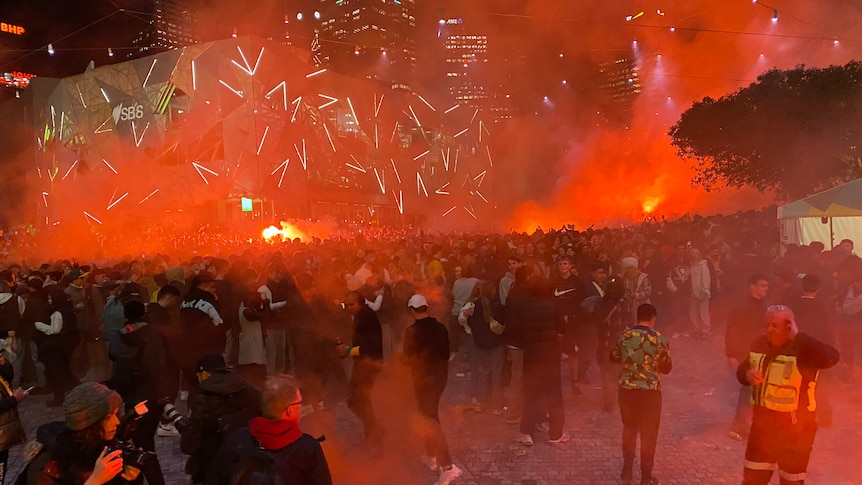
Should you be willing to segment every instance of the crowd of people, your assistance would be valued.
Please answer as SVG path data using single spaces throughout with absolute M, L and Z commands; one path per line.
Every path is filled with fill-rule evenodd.
M 699 338 L 722 342 L 714 332 L 723 327 L 726 356 L 741 384 L 737 408 L 727 432 L 730 439 L 747 440 L 744 484 L 767 484 L 777 465 L 783 483 L 803 483 L 816 428 L 831 421 L 828 393 L 814 392 L 819 371 L 844 361 L 840 372 L 825 373 L 828 381 L 853 380 L 862 313 L 862 264 L 849 240 L 828 251 L 822 244 L 782 247 L 773 215 L 766 211 L 601 229 L 536 231 L 532 234 L 425 234 L 414 230 L 390 231 L 382 238 L 370 231 L 346 237 L 243 247 L 180 259 L 168 254 L 88 263 L 63 260 L 41 264 L 14 259 L 0 275 L 0 428 L 0 437 L 0 463 L 23 437 L 15 408 L 28 394 L 51 393 L 50 406 L 63 407 L 65 422 L 42 426 L 22 483 L 165 483 L 155 446 L 155 436 L 179 436 L 191 481 L 204 484 L 267 483 L 268 477 L 281 476 L 281 483 L 331 484 L 328 467 L 319 442 L 300 430 L 300 417 L 343 400 L 362 423 L 365 447 L 380 446 L 387 433 L 375 413 L 372 389 L 385 365 L 406 365 L 410 371 L 426 452 L 421 461 L 439 473 L 437 484 L 448 485 L 463 473 L 450 455 L 437 410 L 451 372 L 470 375 L 471 408 L 518 427 L 517 443 L 530 447 L 543 435 L 552 446 L 565 446 L 574 430 L 563 418 L 563 388 L 576 399 L 596 367 L 603 391 L 602 409 L 610 414 L 618 408 L 623 421 L 621 480 L 631 484 L 637 436 L 641 439 L 640 484 L 659 484 L 652 472 L 661 413 L 661 375 L 672 371 L 670 343 Z M 173 405 L 184 397 L 189 404 L 185 415 Z

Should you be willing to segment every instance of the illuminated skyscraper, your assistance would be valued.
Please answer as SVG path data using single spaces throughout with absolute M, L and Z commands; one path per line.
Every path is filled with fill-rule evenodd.
M 512 117 L 512 107 L 509 99 L 504 95 L 506 81 L 513 73 L 513 66 L 521 64 L 508 62 L 508 55 L 504 62 L 492 62 L 489 49 L 489 37 L 485 32 L 472 28 L 469 23 L 460 18 L 445 18 L 441 15 L 437 32 L 440 45 L 442 49 L 442 72 L 445 76 L 444 84 L 449 98 L 462 105 L 488 112 L 494 121 L 501 121 Z
M 320 0 L 320 30 L 322 66 L 351 75 L 365 77 L 409 89 L 416 63 L 416 37 L 415 0 Z
M 612 116 L 629 116 L 637 96 L 641 93 L 642 87 L 639 79 L 637 61 L 633 58 L 623 58 L 608 62 L 602 63 L 599 67 L 602 83 L 600 87 L 605 96 L 606 112 Z
M 488 38 L 485 34 L 472 31 L 464 27 L 462 19 L 441 19 L 438 34 L 444 49 L 443 56 L 447 87 L 449 96 L 462 104 L 476 108 L 484 108 L 487 101 L 491 96 L 482 80 L 485 67 L 489 60 L 488 53 Z
M 199 42 L 194 30 L 196 21 L 195 15 L 186 0 L 155 0 L 142 3 L 140 12 L 148 17 L 147 22 L 132 41 L 132 49 L 130 57 L 141 57 L 174 48 L 190 45 Z

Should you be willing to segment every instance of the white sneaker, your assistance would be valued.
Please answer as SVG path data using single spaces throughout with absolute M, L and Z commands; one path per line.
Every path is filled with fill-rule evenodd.
M 173 424 L 168 424 L 160 423 L 158 427 L 156 432 L 157 436 L 162 437 L 179 437 L 180 435 L 179 431 L 175 428 Z
M 533 437 L 527 434 L 519 434 L 519 435 L 515 440 L 516 443 L 521 444 L 525 446 L 532 446 L 534 442 L 533 441 Z
M 463 471 L 454 464 L 446 470 L 441 471 L 440 475 L 435 485 L 448 485 L 463 474 Z
M 420 455 L 420 461 L 431 470 L 434 471 L 438 470 L 438 464 L 437 459 L 438 458 L 426 455 Z

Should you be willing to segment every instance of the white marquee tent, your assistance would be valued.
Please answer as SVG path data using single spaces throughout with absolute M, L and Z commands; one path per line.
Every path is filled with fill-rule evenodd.
M 806 245 L 819 240 L 829 249 L 837 245 L 844 239 L 852 239 L 858 248 L 862 243 L 862 178 L 788 204 L 777 209 L 783 244 Z

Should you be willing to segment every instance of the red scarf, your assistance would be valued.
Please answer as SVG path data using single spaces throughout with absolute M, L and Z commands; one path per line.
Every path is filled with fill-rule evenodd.
M 267 450 L 279 450 L 289 445 L 299 439 L 303 434 L 297 422 L 290 420 L 273 420 L 263 417 L 255 417 L 250 421 L 249 426 L 251 435 L 255 439 Z

